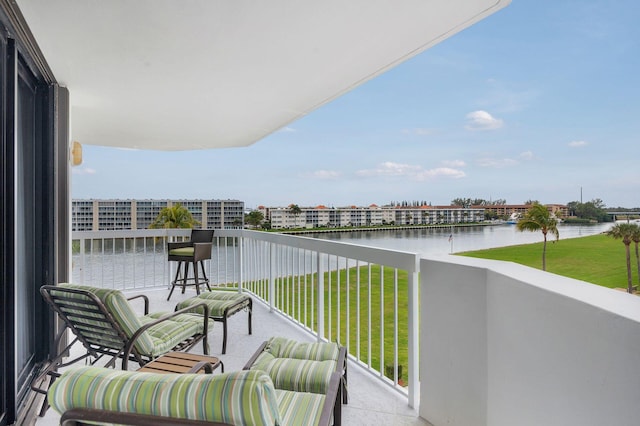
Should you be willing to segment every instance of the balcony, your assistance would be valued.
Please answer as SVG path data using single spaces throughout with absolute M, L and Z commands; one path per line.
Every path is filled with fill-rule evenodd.
M 640 412 L 636 399 L 640 389 L 640 368 L 636 367 L 640 346 L 640 298 L 514 264 L 450 256 L 420 259 L 415 254 L 315 239 L 242 230 L 216 230 L 213 259 L 208 265 L 208 275 L 215 286 L 241 287 L 255 297 L 254 334 L 248 337 L 244 320 L 231 318 L 227 355 L 221 356 L 228 370 L 239 369 L 259 344 L 274 334 L 305 340 L 336 340 L 349 347 L 349 402 L 344 411 L 345 425 L 382 423 L 389 424 L 433 425 L 542 425 L 637 424 Z M 173 296 L 171 303 L 165 300 L 172 270 L 165 257 L 166 240 L 187 237 L 189 230 L 74 232 L 73 281 L 124 289 L 135 294 L 143 291 L 152 298 L 152 308 L 171 310 L 180 299 L 193 296 L 193 290 Z M 221 355 L 221 327 L 214 327 L 211 337 L 212 355 Z M 51 411 L 37 425 L 56 424 L 56 415 Z

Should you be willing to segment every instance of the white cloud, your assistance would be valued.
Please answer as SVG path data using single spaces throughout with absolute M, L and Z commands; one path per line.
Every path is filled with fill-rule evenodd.
M 588 145 L 588 142 L 584 141 L 570 141 L 568 145 L 569 147 L 576 148 L 583 147 Z
M 397 176 L 406 177 L 413 180 L 421 181 L 439 177 L 456 178 L 466 177 L 466 175 L 463 171 L 452 168 L 446 167 L 437 168 L 425 170 L 421 166 L 415 165 L 403 164 L 391 162 L 384 162 L 374 169 L 366 169 L 357 171 L 356 175 L 364 177 L 380 177 Z
M 392 162 L 382 162 L 377 168 L 373 169 L 368 169 L 360 170 L 356 172 L 357 175 L 366 177 L 371 176 L 402 176 L 413 175 L 421 170 L 421 167 L 412 165 L 396 163 Z
M 489 113 L 482 110 L 477 110 L 479 111 L 474 111 L 466 115 L 467 123 L 465 128 L 469 130 L 494 130 L 503 127 L 503 120 L 494 117 Z
M 524 160 L 532 160 L 535 158 L 533 152 L 531 151 L 525 151 L 520 154 L 519 157 Z
M 441 162 L 444 166 L 451 167 L 462 167 L 466 166 L 466 163 L 462 160 L 445 160 Z
M 494 158 L 487 157 L 483 158 L 479 158 L 476 162 L 480 167 L 501 168 L 507 167 L 511 167 L 519 164 L 518 160 L 507 158 L 500 159 Z
M 402 128 L 401 133 L 411 135 L 425 136 L 433 134 L 433 129 L 425 128 L 414 128 L 412 129 L 403 129 Z
M 72 168 L 72 174 L 79 175 L 93 175 L 97 173 L 98 172 L 94 169 L 90 168 Z
M 297 130 L 291 127 L 285 126 L 278 131 L 281 132 L 294 132 Z
M 441 168 L 436 168 L 422 171 L 416 175 L 416 180 L 426 180 L 441 177 L 457 179 L 462 178 L 466 176 L 465 172 L 461 170 L 445 167 L 439 167 Z
M 320 179 L 326 180 L 335 179 L 341 176 L 341 173 L 337 171 L 327 170 L 318 170 L 310 173 L 304 174 L 304 177 Z

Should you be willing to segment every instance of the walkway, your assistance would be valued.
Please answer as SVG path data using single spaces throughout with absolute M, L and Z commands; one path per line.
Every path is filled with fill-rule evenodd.
M 397 392 L 369 375 L 358 366 L 350 362 L 349 367 L 349 403 L 343 408 L 343 425 L 350 426 L 381 424 L 403 426 L 428 426 L 429 423 L 419 418 L 416 411 L 408 407 L 406 399 Z M 254 300 L 253 335 L 247 335 L 246 313 L 239 313 L 229 319 L 229 335 L 227 345 L 227 354 L 221 356 L 222 326 L 217 322 L 209 336 L 211 355 L 220 357 L 224 361 L 226 371 L 240 370 L 262 342 L 275 335 L 301 340 L 314 341 L 313 337 L 278 314 L 269 312 L 268 306 Z M 150 311 L 172 311 L 179 301 L 194 295 L 194 290 L 188 289 L 185 295 L 174 293 L 170 302 L 165 301 L 169 290 L 145 290 L 144 293 L 150 298 Z M 53 409 L 49 409 L 45 417 L 37 419 L 36 426 L 58 426 L 60 417 Z M 191 352 L 202 354 L 202 345 L 198 344 Z

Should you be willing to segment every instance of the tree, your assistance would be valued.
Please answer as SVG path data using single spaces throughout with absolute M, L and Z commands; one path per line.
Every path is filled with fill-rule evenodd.
M 472 200 L 469 198 L 456 198 L 451 201 L 451 205 L 453 206 L 457 206 L 461 207 L 466 208 L 470 207 L 472 204 Z
M 290 205 L 289 206 L 289 211 L 294 215 L 295 219 L 295 226 L 297 229 L 297 219 L 299 215 L 300 215 L 302 211 L 300 207 L 296 204 L 292 204 Z
M 190 211 L 179 203 L 176 203 L 170 207 L 166 207 L 162 209 L 157 217 L 149 227 L 149 228 L 154 229 L 179 228 L 192 228 L 199 225 L 201 223 L 194 219 Z
M 250 225 L 256 228 L 262 223 L 264 219 L 264 215 L 261 211 L 257 210 L 253 210 L 245 216 L 245 222 Z
M 516 225 L 519 231 L 530 231 L 532 232 L 541 231 L 543 235 L 542 269 L 546 272 L 546 254 L 547 234 L 550 233 L 555 236 L 557 241 L 559 238 L 559 232 L 557 228 L 557 222 L 556 218 L 552 216 L 545 206 L 535 202 L 527 211 L 522 218 Z
M 575 216 L 582 219 L 586 219 L 599 222 L 605 222 L 611 220 L 605 209 L 605 206 L 601 199 L 596 199 L 583 203 L 576 201 L 569 202 L 567 206 L 570 216 Z
M 616 239 L 621 239 L 625 247 L 626 254 L 627 282 L 628 286 L 627 290 L 629 293 L 633 293 L 632 277 L 630 255 L 630 245 L 632 241 L 632 237 L 638 226 L 634 224 L 622 223 L 617 223 L 605 233 Z
M 638 273 L 638 283 L 640 287 L 640 256 L 639 252 L 640 234 L 640 226 L 636 225 L 631 235 L 631 238 L 635 245 L 635 250 L 636 262 Z

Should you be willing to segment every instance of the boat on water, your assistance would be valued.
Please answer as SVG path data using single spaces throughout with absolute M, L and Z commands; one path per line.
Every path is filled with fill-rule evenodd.
M 506 224 L 517 224 L 521 217 L 520 213 L 514 213 L 516 212 L 512 213 L 508 219 L 507 218 Z

